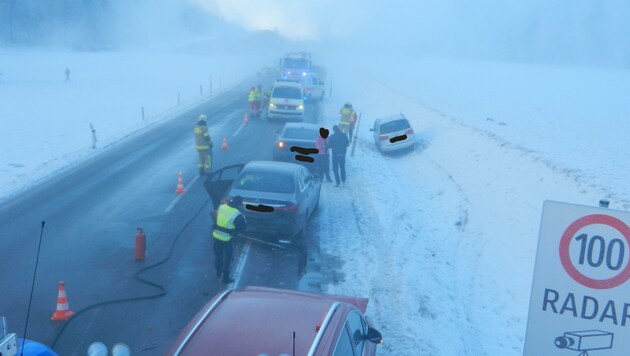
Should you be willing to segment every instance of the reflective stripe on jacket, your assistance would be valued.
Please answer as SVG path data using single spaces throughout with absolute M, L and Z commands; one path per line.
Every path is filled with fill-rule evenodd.
M 212 235 L 215 238 L 222 241 L 229 241 L 233 237 L 233 233 L 235 229 L 234 220 L 241 214 L 239 210 L 230 206 L 226 204 L 221 204 L 217 212 L 216 222 L 217 228 L 213 229 Z
M 206 150 L 212 147 L 212 143 L 207 126 L 201 125 L 196 125 L 194 129 L 195 139 L 195 148 L 198 150 Z

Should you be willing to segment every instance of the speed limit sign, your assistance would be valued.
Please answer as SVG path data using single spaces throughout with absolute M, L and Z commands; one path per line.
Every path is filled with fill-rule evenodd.
M 630 329 L 630 213 L 601 208 L 548 201 L 544 203 L 536 259 L 525 344 L 524 355 L 587 355 L 590 351 L 599 350 L 598 355 L 628 355 L 630 348 L 630 338 L 625 337 Z

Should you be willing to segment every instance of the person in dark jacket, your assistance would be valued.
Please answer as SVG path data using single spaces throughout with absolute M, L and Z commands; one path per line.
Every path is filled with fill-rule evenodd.
M 212 235 L 214 239 L 215 266 L 217 277 L 223 276 L 223 283 L 228 284 L 234 282 L 230 275 L 230 269 L 233 253 L 233 238 L 237 233 L 246 230 L 246 222 L 244 216 L 239 210 L 242 206 L 243 200 L 241 196 L 236 196 L 227 203 L 222 203 L 217 210 L 217 217 L 213 228 Z
M 345 186 L 346 177 L 345 164 L 345 157 L 349 143 L 348 136 L 340 130 L 339 126 L 335 125 L 333 128 L 333 134 L 329 138 L 327 147 L 331 149 L 333 170 L 336 184 L 335 187 L 339 187 L 340 183 Z

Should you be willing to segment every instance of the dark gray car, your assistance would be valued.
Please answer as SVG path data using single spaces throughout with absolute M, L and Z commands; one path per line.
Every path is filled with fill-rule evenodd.
M 245 216 L 248 228 L 245 234 L 249 234 L 259 237 L 283 242 L 290 241 L 297 235 L 304 231 L 307 222 L 318 206 L 321 187 L 321 182 L 315 179 L 308 169 L 301 165 L 292 163 L 268 161 L 252 161 L 245 165 L 228 166 L 214 173 L 205 181 L 204 185 L 212 198 L 215 210 L 223 198 L 231 198 L 238 195 L 243 197 L 243 206 L 241 210 Z

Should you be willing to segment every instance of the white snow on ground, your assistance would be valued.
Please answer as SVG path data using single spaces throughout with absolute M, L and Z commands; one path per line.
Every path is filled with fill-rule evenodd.
M 624 163 L 630 101 L 622 97 L 630 91 L 630 71 L 501 63 L 465 62 L 396 57 L 395 61 L 375 58 L 358 64 L 315 56 L 314 61 L 327 67 L 328 81 L 333 81 L 333 95 L 321 103 L 326 127 L 332 126 L 343 103 L 350 100 L 362 115 L 354 156 L 348 155 L 348 187 L 340 189 L 324 184 L 321 200 L 321 252 L 327 268 L 323 272 L 330 283 L 324 286 L 325 292 L 370 297 L 368 314 L 386 338 L 379 355 L 522 355 L 542 203 L 547 199 L 594 206 L 601 197 L 609 198 L 613 209 L 630 209 L 630 166 Z M 200 100 L 199 85 L 207 92 L 211 77 L 215 92 L 256 71 L 261 59 L 161 53 L 157 54 L 0 52 L 1 73 L 0 82 L 0 197 L 6 198 L 49 174 L 91 157 L 125 136 L 182 109 L 177 103 L 177 91 L 189 106 Z M 405 155 L 383 156 L 376 150 L 369 129 L 375 118 L 401 112 L 410 120 L 419 138 L 419 150 Z M 91 149 L 90 123 L 94 124 L 99 140 L 96 150 Z M 71 83 L 64 83 L 64 67 L 72 69 Z M 145 107 L 146 120 L 141 121 L 141 106 Z M 252 70 L 246 73 L 237 69 L 246 66 Z
M 2 149 L 0 164 L 0 201 L 33 184 L 47 175 L 98 153 L 112 143 L 182 111 L 256 73 L 260 66 L 260 59 L 244 56 L 197 54 L 180 54 L 161 51 L 150 53 L 131 52 L 121 53 L 81 53 L 0 51 L 0 142 Z M 91 124 L 96 134 L 96 150 L 92 150 Z M 70 82 L 66 82 L 64 71 L 70 69 Z

